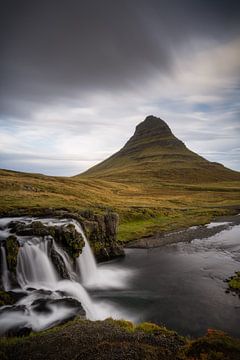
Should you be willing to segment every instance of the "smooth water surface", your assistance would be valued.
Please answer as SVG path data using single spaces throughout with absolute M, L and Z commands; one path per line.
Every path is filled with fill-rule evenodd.
M 150 321 L 164 325 L 175 330 L 184 335 L 200 335 L 206 333 L 208 327 L 226 331 L 234 336 L 240 336 L 240 297 L 225 293 L 228 285 L 223 281 L 240 268 L 240 225 L 230 228 L 207 239 L 195 240 L 190 243 L 179 243 L 162 248 L 146 249 L 126 249 L 126 257 L 115 264 L 135 270 L 134 275 L 125 290 L 99 291 L 92 292 L 92 297 L 99 300 L 101 299 L 110 303 L 117 309 L 121 308 L 127 313 L 131 313 L 135 321 Z M 108 266 L 113 267 L 113 263 L 104 265 L 105 269 Z

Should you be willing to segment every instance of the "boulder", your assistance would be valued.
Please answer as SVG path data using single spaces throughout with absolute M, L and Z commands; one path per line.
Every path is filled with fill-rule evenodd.
M 75 260 L 81 253 L 84 246 L 85 245 L 84 240 L 81 234 L 77 232 L 75 227 L 73 224 L 70 224 L 55 228 L 55 235 L 54 237 L 57 243 L 59 243 L 62 248 L 64 248 L 71 258 Z
M 82 221 L 82 225 L 85 233 L 90 243 L 92 249 L 98 261 L 106 261 L 120 256 L 124 256 L 124 251 L 122 247 L 117 243 L 117 232 L 118 228 L 119 218 L 118 214 L 110 211 L 105 214 L 94 214 L 90 212 L 83 215 L 88 216 L 87 219 Z

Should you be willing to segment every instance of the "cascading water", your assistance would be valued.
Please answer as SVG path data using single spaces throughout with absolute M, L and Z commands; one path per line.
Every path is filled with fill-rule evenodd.
M 126 287 L 126 280 L 129 275 L 129 271 L 116 268 L 104 268 L 104 266 L 97 266 L 95 259 L 89 244 L 79 223 L 75 220 L 69 220 L 21 218 L 20 220 L 25 224 L 31 224 L 32 221 L 37 220 L 48 226 L 65 226 L 69 224 L 73 224 L 78 232 L 82 235 L 85 243 L 82 254 L 76 260 L 77 271 L 75 271 L 72 263 L 68 255 L 51 236 L 40 237 L 18 236 L 18 240 L 21 245 L 18 254 L 16 271 L 18 284 L 21 288 L 11 290 L 21 293 L 22 298 L 12 307 L 6 307 L 7 311 L 0 312 L 0 333 L 8 331 L 17 326 L 21 328 L 28 327 L 36 331 L 52 326 L 72 316 L 76 315 L 76 311 L 79 311 L 81 305 L 85 311 L 86 317 L 92 320 L 103 319 L 110 316 L 117 318 L 125 316 L 123 313 L 117 311 L 111 304 L 95 302 L 91 300 L 89 295 L 84 287 L 95 288 L 121 288 Z M 55 252 L 61 257 L 69 276 L 69 280 L 61 280 L 52 261 L 50 254 L 50 246 L 52 246 Z M 11 287 L 9 273 L 7 265 L 5 246 L 1 244 L 1 269 L 3 288 L 8 291 Z M 6 238 L 10 234 L 8 226 L 12 219 L 7 220 L 0 219 L 1 233 L 1 239 Z
M 58 277 L 53 265 L 49 260 L 48 253 L 48 244 L 47 240 L 40 242 L 34 243 L 28 241 L 20 248 L 18 256 L 17 269 L 17 277 L 18 281 L 22 288 L 26 286 L 31 287 L 47 286 L 56 283 L 58 279 Z

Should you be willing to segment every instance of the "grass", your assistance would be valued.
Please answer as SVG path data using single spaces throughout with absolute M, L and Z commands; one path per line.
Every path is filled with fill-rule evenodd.
M 150 235 L 158 231 L 168 231 L 208 222 L 215 216 L 230 214 L 238 211 L 240 204 L 240 181 L 203 184 L 185 184 L 161 182 L 153 178 L 149 181 L 124 183 L 84 177 L 80 178 L 49 177 L 37 174 L 31 174 L 0 170 L 0 213 L 6 215 L 11 213 L 17 215 L 23 208 L 26 213 L 36 213 L 45 209 L 66 209 L 72 212 L 76 212 L 86 209 L 91 209 L 95 212 L 102 212 L 110 208 L 120 214 L 119 240 L 123 242 Z
M 32 333 L 28 336 L 21 338 L 0 338 L 0 354 L 2 359 L 14 359 L 17 357 L 24 359 L 30 359 L 34 358 L 41 359 L 64 359 L 67 357 L 71 358 L 86 359 L 140 359 L 195 360 L 238 360 L 240 357 L 240 340 L 234 338 L 223 332 L 209 329 L 206 335 L 195 339 L 191 339 L 180 336 L 175 332 L 152 323 L 142 323 L 135 325 L 129 321 L 108 319 L 103 321 L 94 321 L 75 319 L 64 324 L 51 329 L 42 331 L 38 333 Z

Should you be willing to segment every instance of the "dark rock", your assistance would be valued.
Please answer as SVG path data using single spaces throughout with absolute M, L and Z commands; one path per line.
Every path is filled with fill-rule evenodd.
M 52 313 L 53 311 L 49 306 L 49 300 L 47 299 L 36 299 L 32 304 L 32 308 L 35 312 L 39 313 L 43 313 L 48 314 Z
M 25 289 L 28 291 L 33 291 L 37 289 L 30 287 L 29 287 Z
M 119 219 L 118 214 L 109 211 L 107 214 L 101 215 L 95 215 L 89 219 L 83 221 L 82 224 L 85 233 L 90 243 L 94 253 L 98 261 L 106 261 L 120 256 L 124 256 L 124 252 L 122 247 L 117 243 L 117 232 Z
M 26 326 L 20 327 L 22 326 L 17 326 L 8 330 L 4 335 L 8 337 L 22 337 L 27 336 L 31 333 L 32 329 L 31 327 Z
M 85 243 L 83 238 L 81 234 L 77 232 L 75 227 L 72 223 L 68 225 L 64 225 L 55 229 L 55 239 L 57 243 L 58 243 L 65 249 L 72 259 L 76 259 L 81 253 Z
M 53 293 L 52 292 L 51 290 L 39 289 L 37 290 L 35 290 L 35 294 L 43 295 L 48 296 L 49 296 Z
M 19 248 L 20 247 L 16 237 L 17 236 L 11 235 L 6 239 L 5 245 L 6 249 L 6 255 L 8 267 L 8 270 L 11 272 L 16 273 L 17 259 Z
M 64 262 L 60 254 L 52 247 L 51 246 L 50 254 L 52 262 L 54 265 L 57 272 L 63 280 L 64 279 L 68 279 L 70 278 Z
M 32 223 L 28 224 L 26 224 L 22 222 L 11 222 L 9 226 L 10 228 L 11 226 L 11 232 L 13 232 L 21 236 L 40 236 L 44 237 L 45 236 L 50 235 L 54 236 L 55 232 L 55 228 L 53 227 L 48 226 L 44 225 L 41 221 L 33 221 Z
M 75 315 L 77 314 L 85 318 L 86 314 L 86 313 L 82 306 L 80 302 L 75 299 L 71 298 L 53 299 L 46 299 L 42 298 L 34 301 L 31 306 L 34 311 L 38 313 L 43 313 L 47 314 L 52 312 L 53 311 L 50 305 L 61 306 L 69 309 L 73 309 Z
M 9 313 L 16 312 L 24 314 L 26 311 L 27 310 L 25 305 L 12 305 L 14 306 L 9 306 L 2 308 L 0 308 L 0 313 L 1 315 L 5 313 Z
M 1 290 L 0 293 L 0 306 L 9 305 L 11 305 L 15 303 L 15 299 L 12 295 L 12 294 L 3 290 Z

